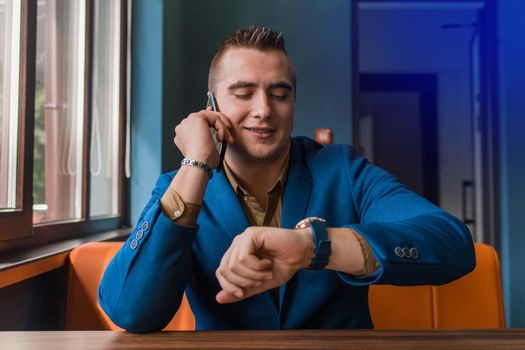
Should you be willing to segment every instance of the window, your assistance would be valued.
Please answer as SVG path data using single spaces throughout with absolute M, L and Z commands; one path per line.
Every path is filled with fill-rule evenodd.
M 0 0 L 0 210 L 14 210 L 18 208 L 16 199 L 17 185 L 18 157 L 17 153 L 19 110 L 19 71 L 21 13 L 20 2 L 8 0 Z
M 54 221 L 81 219 L 82 191 L 84 120 L 84 84 L 86 28 L 86 4 L 80 1 L 58 0 L 42 0 L 37 2 L 36 78 L 35 85 L 35 111 L 33 181 L 33 219 L 35 223 Z
M 93 33 L 93 65 L 91 142 L 90 179 L 91 186 L 90 191 L 90 216 L 95 217 L 117 215 L 119 206 L 118 199 L 119 148 L 121 143 L 119 137 L 119 119 L 111 116 L 119 116 L 120 93 L 126 93 L 119 89 L 120 79 L 120 73 L 119 69 L 121 60 L 120 47 L 120 27 L 118 22 L 113 20 L 121 11 L 119 1 L 97 1 L 95 7 Z
M 118 227 L 122 225 L 123 168 L 124 160 L 124 114 L 126 90 L 126 34 L 127 0 L 106 1 L 102 0 L 0 0 L 0 225 L 0 241 L 31 235 L 40 242 L 49 241 Z

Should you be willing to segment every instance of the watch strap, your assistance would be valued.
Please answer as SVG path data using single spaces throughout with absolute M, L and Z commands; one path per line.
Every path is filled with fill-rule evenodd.
M 308 269 L 317 270 L 324 269 L 329 262 L 329 260 L 331 253 L 331 242 L 328 238 L 326 223 L 325 221 L 310 221 L 310 228 L 311 228 L 314 240 L 314 256 Z

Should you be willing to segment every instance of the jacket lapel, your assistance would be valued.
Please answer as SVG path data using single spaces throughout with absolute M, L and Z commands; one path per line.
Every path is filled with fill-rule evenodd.
M 310 172 L 304 163 L 304 154 L 297 144 L 292 141 L 290 164 L 286 187 L 284 194 L 282 210 L 281 227 L 290 229 L 295 227 L 298 222 L 303 219 L 309 204 L 310 196 L 312 188 L 312 177 Z M 287 283 L 279 286 L 279 321 L 282 326 L 285 318 L 285 309 L 284 301 Z M 294 283 L 295 275 L 288 283 Z
M 286 228 L 294 228 L 297 223 L 302 219 L 303 219 L 308 206 L 312 187 L 312 178 L 309 170 L 304 163 L 304 155 L 299 146 L 292 141 L 291 153 L 290 158 L 290 163 L 286 185 L 283 198 L 281 222 L 281 227 Z
M 239 202 L 237 197 L 223 172 L 218 172 L 214 171 L 214 175 L 209 183 L 205 193 L 204 202 L 216 220 L 222 227 L 232 238 L 241 233 L 249 226 L 248 220 Z

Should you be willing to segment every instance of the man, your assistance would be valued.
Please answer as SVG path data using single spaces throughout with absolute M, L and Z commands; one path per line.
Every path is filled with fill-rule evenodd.
M 197 329 L 372 328 L 367 299 L 369 283 L 384 283 L 404 285 L 446 283 L 471 271 L 476 263 L 470 233 L 460 221 L 413 193 L 387 173 L 369 163 L 347 145 L 322 146 L 307 138 L 291 138 L 296 88 L 295 69 L 286 52 L 282 35 L 265 28 L 251 28 L 238 31 L 227 37 L 212 61 L 209 74 L 209 90 L 215 93 L 220 112 L 207 109 L 191 114 L 176 127 L 174 142 L 185 158 L 179 170 L 160 176 L 151 198 L 140 216 L 136 229 L 108 266 L 99 290 L 99 302 L 111 319 L 118 325 L 130 331 L 149 331 L 161 329 L 169 322 L 178 308 L 185 289 L 196 320 Z M 223 172 L 211 171 L 219 164 L 219 157 L 210 133 L 209 127 L 217 129 L 219 141 L 226 140 L 228 144 Z

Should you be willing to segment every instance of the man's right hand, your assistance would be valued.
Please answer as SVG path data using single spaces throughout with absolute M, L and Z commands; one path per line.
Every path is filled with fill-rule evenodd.
M 217 302 L 222 304 L 236 302 L 278 286 L 289 281 L 298 270 L 308 267 L 312 259 L 314 251 L 313 235 L 310 228 L 296 230 L 273 227 L 251 226 L 234 238 L 233 242 L 224 254 L 216 271 L 216 276 L 222 289 L 216 296 Z
M 225 115 L 219 112 L 214 112 L 209 108 L 191 114 L 175 127 L 175 132 L 174 143 L 185 157 L 191 159 L 200 161 L 205 163 L 212 168 L 216 168 L 219 162 L 219 156 L 209 128 L 212 127 L 217 130 L 217 138 L 219 142 L 225 140 L 229 143 L 233 143 L 234 139 L 231 132 L 232 124 Z
M 214 127 L 217 131 L 217 138 L 220 143 L 225 139 L 229 143 L 233 143 L 234 139 L 231 132 L 232 124 L 224 114 L 207 109 L 188 115 L 180 124 L 176 126 L 175 131 L 174 143 L 185 157 L 194 160 L 206 163 L 210 168 L 216 168 L 219 162 L 219 156 L 209 128 Z M 201 204 L 209 178 L 208 174 L 201 169 L 189 166 L 182 166 L 172 181 L 170 186 L 181 198 L 186 203 L 191 203 L 197 205 Z

